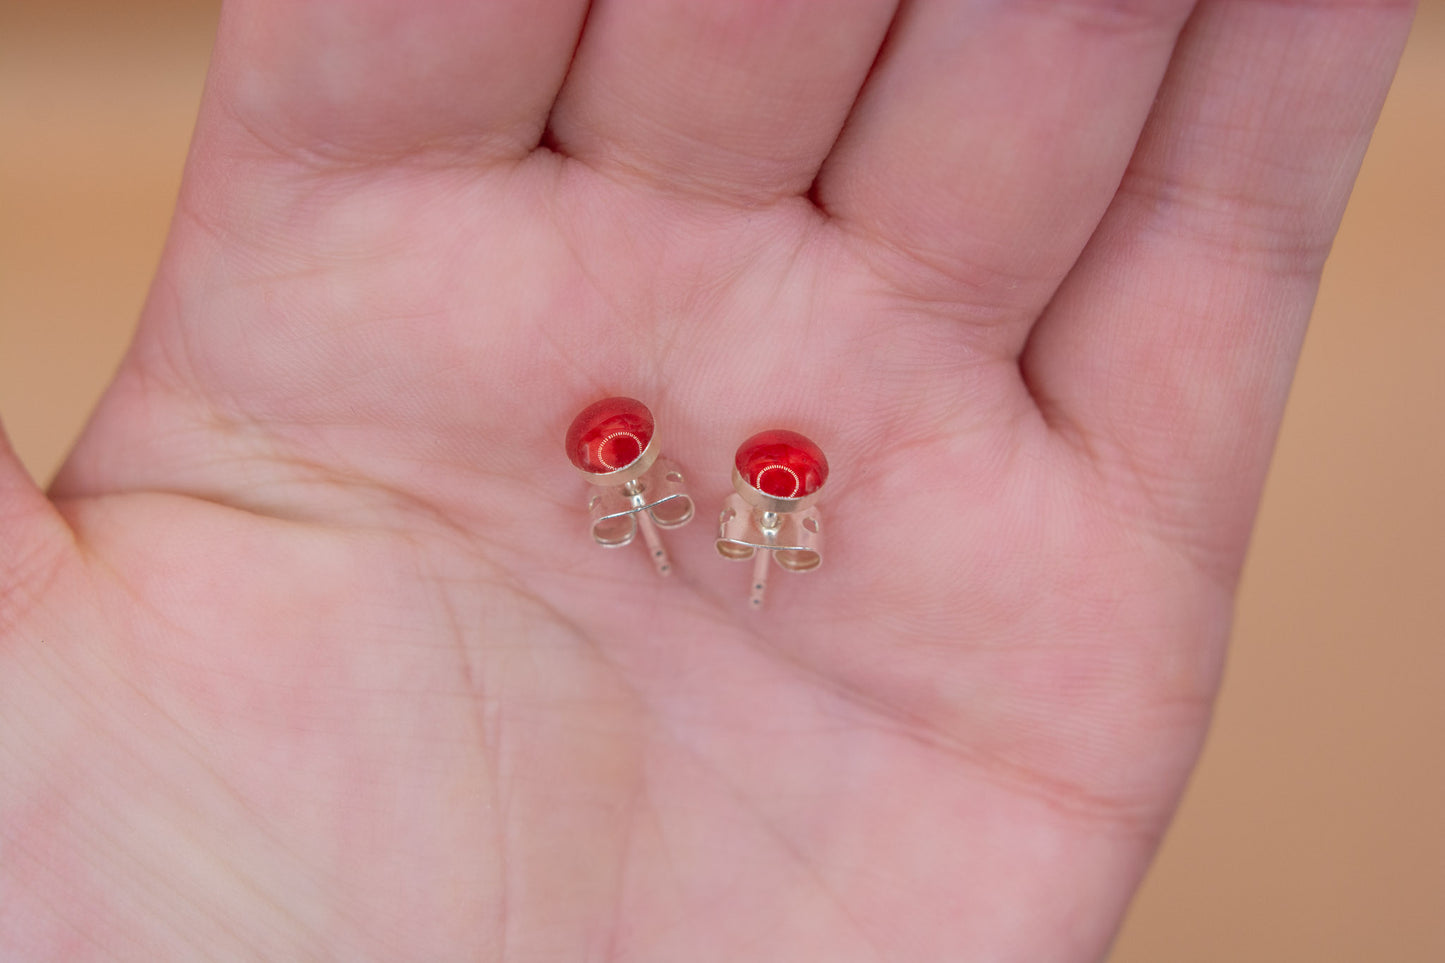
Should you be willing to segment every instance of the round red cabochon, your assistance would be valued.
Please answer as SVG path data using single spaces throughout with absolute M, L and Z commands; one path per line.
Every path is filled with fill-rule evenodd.
M 747 439 L 737 450 L 735 464 L 740 475 L 754 488 L 770 496 L 780 498 L 800 498 L 816 492 L 827 481 L 828 464 L 820 448 L 805 436 L 788 430 L 774 429 L 761 432 Z
M 638 459 L 647 447 L 654 433 L 654 422 L 650 410 L 640 402 L 627 397 L 611 397 L 592 404 L 579 413 L 567 431 L 565 443 L 568 457 L 577 468 L 593 474 L 603 474 L 626 468 Z

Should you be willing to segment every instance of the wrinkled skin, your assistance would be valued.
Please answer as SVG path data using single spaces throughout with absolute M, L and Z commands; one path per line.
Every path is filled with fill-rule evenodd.
M 7 452 L 0 459 L 0 953 L 6 960 L 1087 961 L 1103 955 L 1196 760 L 1219 678 L 1235 579 L 1319 273 L 1409 23 L 1401 3 L 1072 1 L 1054 4 L 607 1 L 531 2 L 239 0 L 227 6 L 174 226 L 132 349 L 67 465 L 43 496 Z M 669 537 L 677 572 L 660 580 L 639 546 L 605 553 L 586 537 L 585 486 L 563 458 L 561 434 L 584 404 L 617 392 L 648 402 L 699 503 L 698 520 Z M 747 567 L 718 558 L 710 543 L 735 444 L 772 425 L 803 431 L 825 447 L 834 469 L 821 504 L 831 540 L 817 574 L 775 574 L 766 612 L 747 611 Z

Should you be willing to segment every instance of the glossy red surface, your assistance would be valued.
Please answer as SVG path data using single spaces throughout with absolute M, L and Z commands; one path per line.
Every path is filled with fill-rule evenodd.
M 780 498 L 801 498 L 820 489 L 828 477 L 828 464 L 820 448 L 805 436 L 788 430 L 774 429 L 761 432 L 747 439 L 737 450 L 735 464 L 740 474 L 751 486 L 768 495 Z
M 590 473 L 603 474 L 625 468 L 635 462 L 646 448 L 654 433 L 654 422 L 650 410 L 640 402 L 627 397 L 610 397 L 588 406 L 576 417 L 567 431 L 565 443 L 568 457 L 577 468 Z

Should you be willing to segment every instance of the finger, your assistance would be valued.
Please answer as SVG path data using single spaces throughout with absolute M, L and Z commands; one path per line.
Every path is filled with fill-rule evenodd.
M 1078 434 L 1103 465 L 1132 480 L 1160 521 L 1180 534 L 1217 533 L 1219 555 L 1232 566 L 1241 553 L 1321 270 L 1408 30 L 1410 9 L 1400 2 L 1296 3 L 1212 2 L 1203 4 L 1180 41 L 1180 50 L 1117 198 L 1085 254 L 1036 330 L 1022 360 L 1024 373 L 1047 416 Z
M 466 4 L 454 0 L 231 0 L 223 10 L 201 129 L 243 149 L 263 149 L 316 162 L 358 163 L 416 152 L 466 157 L 518 157 L 536 147 L 581 29 L 587 0 L 491 0 Z
M 59 550 L 65 543 L 65 527 L 51 504 L 35 484 L 13 451 L 0 425 L 0 638 L 6 633 L 21 611 L 31 600 L 31 587 L 44 579 L 45 573 L 59 556 Z
M 959 304 L 966 319 L 1002 333 L 998 351 L 1013 352 L 1081 249 L 1111 198 L 1145 119 L 1190 4 L 1187 0 L 1089 0 L 961 4 L 925 0 L 906 6 L 837 146 L 819 175 L 815 197 L 842 227 L 881 241 L 885 266 L 917 293 Z
M 572 68 L 552 116 L 550 133 L 561 151 L 603 171 L 642 177 L 672 189 L 746 200 L 765 200 L 806 192 L 835 139 L 887 31 L 896 0 L 846 0 L 825 4 L 810 0 L 737 0 L 699 3 L 694 0 L 600 0 L 594 5 Z

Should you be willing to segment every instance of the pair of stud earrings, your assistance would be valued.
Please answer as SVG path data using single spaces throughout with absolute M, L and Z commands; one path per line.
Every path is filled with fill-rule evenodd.
M 684 487 L 684 476 L 673 462 L 661 456 L 653 415 L 643 403 L 627 397 L 609 397 L 586 407 L 573 421 L 564 439 L 568 458 L 597 490 L 589 499 L 592 537 L 606 548 L 631 544 L 640 533 L 660 575 L 668 575 L 672 566 L 658 530 L 682 527 L 694 517 L 694 506 Z M 788 572 L 807 572 L 818 568 L 822 559 L 822 522 L 814 503 L 828 475 L 828 464 L 819 446 L 797 432 L 775 429 L 752 435 L 736 451 L 732 476 L 735 493 L 726 498 L 720 516 L 716 547 L 720 555 L 731 560 L 754 560 L 749 603 L 756 608 L 762 605 L 766 590 L 769 557 Z

